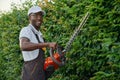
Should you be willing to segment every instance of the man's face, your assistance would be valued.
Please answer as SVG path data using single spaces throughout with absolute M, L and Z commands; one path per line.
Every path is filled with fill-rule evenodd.
M 30 14 L 29 20 L 31 21 L 32 25 L 36 27 L 40 27 L 43 21 L 43 17 L 42 12 L 37 12 L 39 13 L 34 13 Z

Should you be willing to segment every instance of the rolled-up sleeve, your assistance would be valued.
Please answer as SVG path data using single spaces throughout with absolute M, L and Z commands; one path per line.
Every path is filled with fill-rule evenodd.
M 31 30 L 27 27 L 25 27 L 21 29 L 19 36 L 19 40 L 22 38 L 26 38 L 30 40 L 31 42 Z

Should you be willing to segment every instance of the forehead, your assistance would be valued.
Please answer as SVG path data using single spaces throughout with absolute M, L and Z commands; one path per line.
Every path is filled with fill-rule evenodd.
M 35 13 L 31 13 L 35 15 L 39 15 L 43 16 L 43 13 L 42 12 L 39 12 Z
M 43 16 L 43 13 L 42 12 L 38 12 L 34 14 L 39 15 Z

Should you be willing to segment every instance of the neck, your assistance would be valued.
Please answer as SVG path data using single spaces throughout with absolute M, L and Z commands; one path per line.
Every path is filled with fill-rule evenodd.
M 39 30 L 40 27 L 37 26 L 31 23 L 30 23 L 38 32 Z
M 35 26 L 33 25 L 36 30 L 39 31 L 39 27 L 37 26 Z

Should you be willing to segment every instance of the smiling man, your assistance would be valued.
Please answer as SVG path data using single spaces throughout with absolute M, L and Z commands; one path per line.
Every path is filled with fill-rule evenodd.
M 45 12 L 38 6 L 35 6 L 31 7 L 28 11 L 28 15 L 30 24 L 26 27 L 22 28 L 22 31 L 21 29 L 19 37 L 20 43 L 20 48 L 21 48 L 24 61 L 23 69 L 22 74 L 22 80 L 45 80 L 47 79 L 45 73 L 44 69 L 43 71 L 44 63 L 44 52 L 43 48 L 46 47 L 55 49 L 57 45 L 55 42 L 48 43 L 44 42 L 42 35 L 42 34 L 39 29 L 40 29 L 40 27 L 43 22 L 43 17 L 45 14 Z

